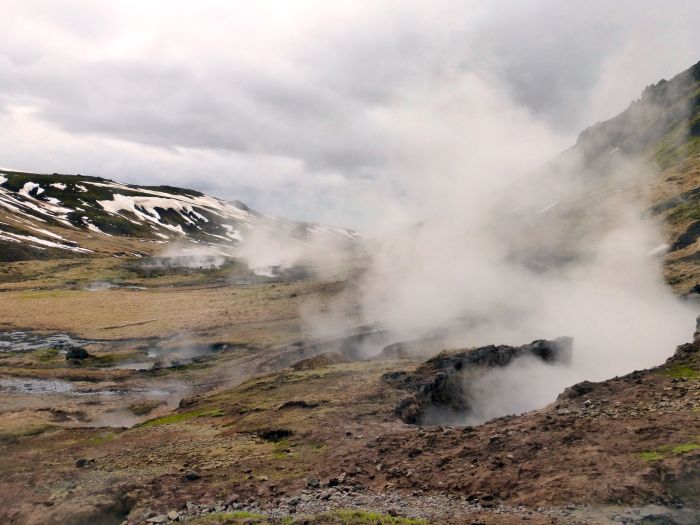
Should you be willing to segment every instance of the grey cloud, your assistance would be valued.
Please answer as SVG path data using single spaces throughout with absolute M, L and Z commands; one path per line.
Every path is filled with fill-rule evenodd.
M 72 149 L 83 142 L 94 147 L 94 138 L 110 141 L 104 157 L 82 155 L 92 163 L 76 170 L 124 179 L 115 169 L 119 149 L 131 159 L 123 164 L 149 166 L 132 176 L 160 182 L 168 176 L 185 185 L 216 188 L 261 202 L 272 191 L 267 180 L 243 176 L 242 171 L 260 165 L 277 169 L 276 159 L 288 159 L 295 170 L 274 206 L 288 214 L 283 194 L 314 187 L 314 203 L 304 210 L 308 218 L 332 217 L 340 196 L 322 200 L 330 175 L 356 183 L 335 191 L 364 194 L 366 182 L 393 176 L 384 184 L 398 193 L 403 191 L 401 175 L 387 171 L 393 157 L 406 155 L 401 119 L 414 93 L 438 92 L 464 74 L 477 74 L 493 83 L 493 90 L 506 93 L 533 116 L 572 140 L 580 128 L 591 123 L 590 105 L 604 99 L 598 88 L 607 78 L 606 89 L 614 93 L 617 85 L 609 60 L 622 50 L 632 35 L 654 28 L 649 38 L 680 43 L 687 51 L 697 40 L 698 10 L 690 0 L 664 3 L 665 9 L 686 20 L 686 26 L 654 24 L 658 3 L 647 1 L 565 3 L 554 0 L 475 2 L 439 0 L 429 6 L 423 2 L 358 2 L 344 12 L 323 1 L 291 25 L 295 26 L 277 41 L 275 27 L 257 8 L 210 3 L 196 10 L 191 4 L 168 3 L 144 13 L 143 28 L 131 27 L 142 16 L 140 3 L 102 3 L 74 0 L 58 8 L 55 2 L 9 2 L 12 23 L 0 37 L 0 113 L 16 106 L 29 106 L 57 145 L 53 158 L 60 158 L 59 144 L 70 136 Z M 668 52 L 661 50 L 643 72 L 625 72 L 631 78 L 618 99 L 630 101 L 648 83 L 667 73 Z M 173 158 L 204 158 L 210 164 L 192 168 L 162 160 L 150 147 L 169 151 Z M 21 157 L 14 142 L 0 139 L 0 152 L 23 164 L 36 163 L 36 156 Z M 344 223 L 359 213 L 345 207 L 335 222 Z M 465 137 L 482 132 L 466 119 L 463 132 Z M 231 176 L 226 177 L 226 159 L 232 156 L 249 160 L 231 163 Z M 451 116 L 435 114 L 431 123 L 440 132 L 440 121 Z M 677 51 L 674 67 L 693 53 Z M 452 112 L 460 108 L 436 105 L 435 111 Z M 356 200 L 353 210 L 367 208 Z

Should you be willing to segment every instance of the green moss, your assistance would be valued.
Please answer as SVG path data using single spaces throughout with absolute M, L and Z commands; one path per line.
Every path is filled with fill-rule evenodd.
M 670 377 L 675 378 L 696 379 L 700 376 L 700 372 L 688 366 L 680 365 L 675 365 L 670 367 L 663 371 L 663 374 Z
M 359 510 L 340 510 L 322 514 L 310 519 L 298 520 L 292 523 L 297 524 L 305 523 L 322 525 L 323 524 L 363 525 L 426 525 L 428 522 L 424 520 L 399 517 L 394 517 L 374 512 Z
M 197 417 L 219 417 L 223 416 L 223 412 L 217 408 L 215 409 L 203 409 L 186 412 L 182 412 L 170 414 L 169 415 L 146 421 L 136 426 L 139 428 L 148 428 L 161 425 L 179 423 L 184 422 Z
M 656 451 L 644 451 L 639 454 L 640 459 L 647 462 L 656 461 L 663 459 L 663 455 L 660 453 Z
M 275 459 L 293 459 L 297 456 L 293 452 L 289 452 L 293 445 L 286 439 L 278 441 L 274 444 L 272 455 Z
M 674 454 L 683 454 L 700 448 L 700 444 L 694 443 L 685 443 L 683 444 L 677 445 L 671 448 L 670 452 Z
M 254 523 L 263 525 L 270 523 L 263 515 L 248 512 L 239 511 L 235 512 L 221 512 L 213 513 L 200 517 L 185 521 L 185 523 L 193 525 L 233 525 L 241 523 Z
M 117 432 L 112 431 L 108 431 L 97 436 L 90 438 L 87 442 L 88 445 L 96 446 L 108 442 L 112 440 L 119 435 Z
M 644 451 L 639 454 L 639 458 L 647 462 L 663 460 L 668 457 L 680 455 L 700 449 L 700 444 L 693 442 L 688 442 L 679 444 L 663 446 L 656 450 L 650 451 Z

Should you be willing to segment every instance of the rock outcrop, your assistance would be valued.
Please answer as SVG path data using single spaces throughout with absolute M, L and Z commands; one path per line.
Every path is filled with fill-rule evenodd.
M 410 391 L 411 395 L 400 401 L 395 408 L 395 414 L 405 422 L 411 424 L 420 424 L 427 410 L 435 409 L 464 414 L 469 412 L 468 389 L 469 377 L 481 373 L 485 368 L 504 367 L 517 358 L 528 356 L 534 357 L 548 363 L 567 362 L 570 358 L 573 339 L 568 337 L 561 337 L 552 341 L 540 340 L 521 346 L 493 345 L 472 349 L 443 352 L 427 361 L 413 373 L 399 372 L 386 374 L 383 379 L 396 387 Z

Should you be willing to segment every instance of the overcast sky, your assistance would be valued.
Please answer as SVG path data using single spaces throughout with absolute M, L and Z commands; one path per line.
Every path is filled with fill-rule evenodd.
M 574 142 L 580 129 L 623 110 L 647 85 L 682 71 L 700 59 L 700 3 L 696 0 L 560 1 L 407 1 L 190 1 L 0 0 L 3 28 L 0 32 L 0 166 L 31 171 L 91 174 L 131 183 L 178 185 L 245 202 L 262 212 L 370 230 L 386 195 L 405 193 L 406 170 L 413 151 L 449 136 L 449 148 L 435 148 L 435 159 L 422 150 L 420 177 L 429 177 L 431 164 L 437 174 L 446 165 L 445 152 L 473 148 L 482 132 L 511 141 L 523 139 L 522 152 L 534 148 L 530 138 L 537 135 L 539 147 L 523 164 L 533 165 Z M 482 154 L 498 155 L 497 148 L 481 149 Z

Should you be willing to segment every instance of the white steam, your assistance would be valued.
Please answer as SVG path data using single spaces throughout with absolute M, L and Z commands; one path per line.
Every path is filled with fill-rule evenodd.
M 642 217 L 647 204 L 645 192 L 656 173 L 611 149 L 609 162 L 594 170 L 570 153 L 545 169 L 545 163 L 563 149 L 563 140 L 510 100 L 490 79 L 472 75 L 446 75 L 443 82 L 406 95 L 380 117 L 395 140 L 394 156 L 386 168 L 386 177 L 401 181 L 400 199 L 385 195 L 387 212 L 379 228 L 388 233 L 376 239 L 371 251 L 371 262 L 360 284 L 360 319 L 339 316 L 338 330 L 347 329 L 349 322 L 380 323 L 397 340 L 411 340 L 442 332 L 442 346 L 426 347 L 426 354 L 448 346 L 470 347 L 486 344 L 522 344 L 537 339 L 571 336 L 575 339 L 571 366 L 551 366 L 527 360 L 488 373 L 470 387 L 477 407 L 469 422 L 535 408 L 553 400 L 563 388 L 582 379 L 599 380 L 662 363 L 691 333 L 696 312 L 673 295 L 663 282 L 658 247 L 664 243 L 657 225 Z M 329 314 L 325 315 L 316 332 L 328 331 Z
M 174 268 L 205 269 L 212 269 L 219 268 L 226 262 L 226 258 L 222 252 L 212 247 L 181 243 L 174 243 L 167 246 L 157 259 L 149 259 L 144 266 L 151 267 Z
M 259 227 L 248 232 L 233 253 L 245 261 L 254 273 L 261 276 L 274 277 L 287 270 L 303 267 L 322 275 L 332 272 L 340 266 L 358 248 L 356 234 L 351 231 L 319 225 L 313 225 L 275 219 L 269 219 Z

